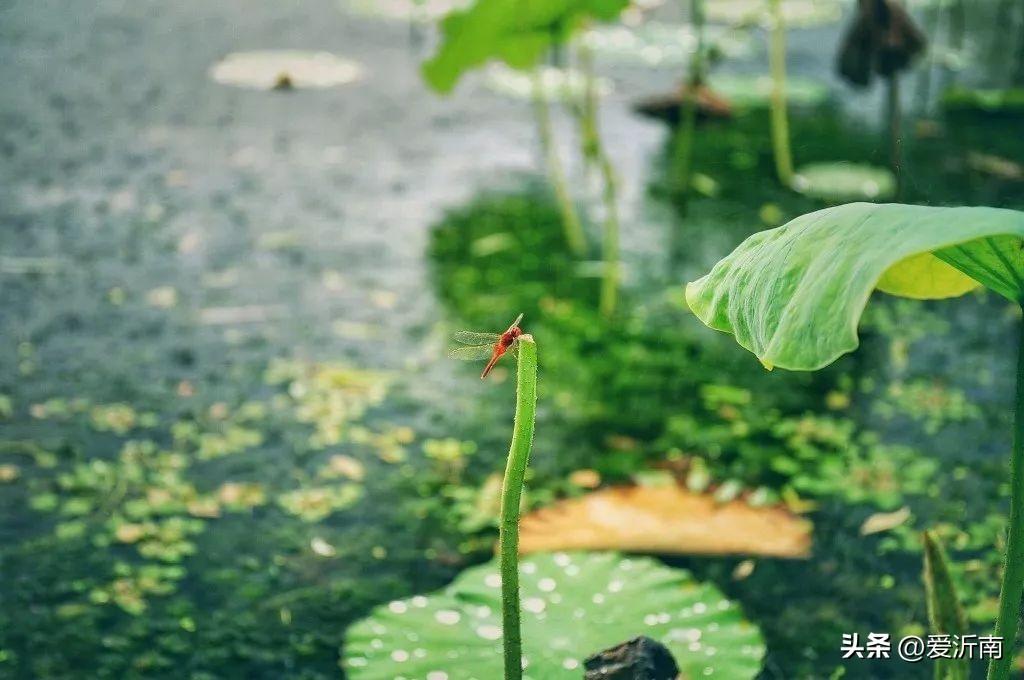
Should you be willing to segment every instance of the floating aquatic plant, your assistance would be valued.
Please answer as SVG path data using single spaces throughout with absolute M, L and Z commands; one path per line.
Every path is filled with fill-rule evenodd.
M 282 50 L 268 50 L 229 54 L 210 68 L 209 76 L 215 81 L 222 84 L 264 90 L 302 88 L 326 88 L 347 84 L 357 80 L 362 76 L 363 70 L 357 63 L 326 52 L 309 52 Z
M 522 677 L 535 680 L 577 679 L 582 676 L 585 657 L 640 634 L 659 640 L 671 651 L 685 677 L 709 677 L 742 680 L 757 676 L 765 647 L 757 628 L 745 620 L 738 606 L 710 585 L 697 582 L 687 572 L 666 567 L 649 558 L 623 557 L 614 553 L 583 553 L 541 553 L 522 559 L 518 572 L 522 579 L 525 638 L 521 656 L 515 660 L 522 668 Z M 495 561 L 463 572 L 451 585 L 441 591 L 385 604 L 347 630 L 343 666 L 350 680 L 391 680 L 402 677 L 424 680 L 487 680 L 502 677 L 500 646 L 502 623 L 499 615 L 503 575 Z
M 285 511 L 302 519 L 307 522 L 317 522 L 340 510 L 346 509 L 359 500 L 362 495 L 362 488 L 353 484 L 341 484 L 340 485 L 309 487 L 297 489 L 279 496 L 278 502 Z
M 773 88 L 773 82 L 770 76 L 763 75 L 749 76 L 725 74 L 714 77 L 715 90 L 725 97 L 737 109 L 758 109 L 770 106 Z M 785 85 L 786 102 L 789 107 L 798 107 L 811 108 L 824 105 L 830 100 L 831 94 L 827 86 L 818 81 L 805 78 L 787 77 Z
M 863 164 L 842 161 L 810 164 L 799 168 L 792 181 L 792 188 L 798 192 L 834 204 L 859 200 L 882 201 L 892 198 L 896 192 L 896 178 L 889 169 Z
M 752 235 L 704 277 L 687 285 L 686 298 L 693 312 L 708 326 L 733 334 L 740 345 L 753 352 L 765 366 L 801 370 L 817 370 L 858 347 L 857 325 L 874 288 L 893 294 L 917 299 L 955 297 L 982 285 L 1017 303 L 1024 304 L 1024 212 L 991 208 L 939 208 L 893 204 L 881 205 L 854 203 L 807 214 L 779 228 Z M 1024 330 L 1019 343 L 1015 418 L 1010 476 L 1010 515 L 999 608 L 994 634 L 1010 643 L 1016 639 L 1021 599 L 1024 588 Z M 990 662 L 989 679 L 1004 680 L 1010 675 L 1011 652 Z

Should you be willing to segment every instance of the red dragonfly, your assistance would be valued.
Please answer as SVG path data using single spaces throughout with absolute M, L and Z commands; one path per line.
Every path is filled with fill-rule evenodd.
M 506 331 L 500 334 L 496 333 L 480 333 L 465 331 L 459 331 L 454 334 L 454 340 L 464 346 L 457 347 L 449 351 L 449 356 L 455 359 L 471 361 L 490 358 L 481 375 L 481 379 L 485 378 L 503 355 L 510 349 L 514 356 L 518 349 L 517 339 L 524 333 L 519 326 L 524 314 L 520 314 Z

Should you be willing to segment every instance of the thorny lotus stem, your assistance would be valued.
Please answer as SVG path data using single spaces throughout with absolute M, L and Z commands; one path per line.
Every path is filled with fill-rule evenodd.
M 504 680 L 520 680 L 522 676 L 522 650 L 520 618 L 518 559 L 520 502 L 534 434 L 537 391 L 537 347 L 531 335 L 521 335 L 519 339 L 516 400 L 513 434 L 502 489 L 500 534 L 499 538 L 502 603 L 504 666 Z
M 686 85 L 681 103 L 680 119 L 682 123 L 681 129 L 676 138 L 675 156 L 676 172 L 676 185 L 679 197 L 683 200 L 682 210 L 686 210 L 686 199 L 690 190 L 693 159 L 693 148 L 698 108 L 698 88 L 704 83 L 704 11 L 703 0 L 690 0 L 690 19 L 696 33 L 697 43 L 691 62 L 690 71 Z
M 562 217 L 562 223 L 567 243 L 574 254 L 581 255 L 585 252 L 586 246 L 585 237 L 580 220 L 572 199 L 554 141 L 549 107 L 540 68 L 534 70 L 533 89 L 534 109 L 538 127 L 541 149 L 546 161 L 549 176 Z
M 577 110 L 584 156 L 588 163 L 596 163 L 602 175 L 604 217 L 602 243 L 603 272 L 599 305 L 601 313 L 606 317 L 612 317 L 617 305 L 617 297 L 621 274 L 619 239 L 618 191 L 615 171 L 600 136 L 596 88 L 594 82 L 588 82 L 584 100 Z M 588 79 L 593 80 L 594 76 L 592 52 L 586 44 L 580 43 L 577 53 L 580 67 Z
M 993 659 L 989 665 L 988 680 L 1005 680 L 1009 679 L 1018 627 L 1021 600 L 1024 595 L 1024 325 L 1021 326 L 1018 347 L 1018 356 L 1014 418 L 1014 434 L 1011 461 L 1011 482 L 1009 525 L 999 604 L 999 611 L 994 635 L 1003 638 L 1003 654 L 1001 659 Z
M 771 109 L 771 123 L 773 146 L 777 176 L 782 183 L 788 187 L 792 186 L 794 172 L 790 144 L 786 96 L 786 46 L 785 25 L 781 7 L 781 0 L 771 0 L 771 31 L 769 55 L 772 78 Z

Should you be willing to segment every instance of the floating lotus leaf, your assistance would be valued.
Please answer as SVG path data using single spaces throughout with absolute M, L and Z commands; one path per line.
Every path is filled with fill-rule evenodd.
M 710 585 L 697 582 L 685 571 L 668 568 L 649 558 L 630 558 L 611 553 L 559 553 L 532 555 L 520 563 L 525 680 L 579 680 L 583 674 L 583 661 L 587 656 L 642 634 L 660 641 L 671 650 L 685 678 L 711 677 L 732 680 L 756 677 L 765 648 L 758 629 L 744 619 L 739 607 Z M 502 677 L 499 568 L 496 561 L 465 571 L 448 588 L 428 596 L 418 596 L 379 607 L 369 617 L 353 625 L 347 632 L 343 664 L 349 680 L 491 680 Z
M 994 89 L 978 89 L 954 88 L 945 93 L 942 99 L 944 107 L 949 111 L 956 112 L 962 111 L 969 112 L 978 112 L 992 114 L 1019 115 L 1024 114 L 1024 88 Z
M 687 285 L 686 300 L 698 318 L 710 327 L 734 334 L 738 343 L 759 357 L 765 365 L 797 370 L 817 370 L 858 346 L 857 325 L 872 291 L 877 287 L 893 294 L 918 298 L 942 298 L 961 294 L 980 283 L 1012 300 L 1024 300 L 1024 212 L 984 207 L 949 208 L 886 204 L 853 203 L 806 214 L 778 228 L 754 234 L 716 265 L 708 275 Z
M 715 0 L 706 4 L 706 16 L 709 21 L 734 25 L 757 25 L 766 26 L 770 25 L 770 8 L 767 0 Z M 784 23 L 791 28 L 808 28 L 837 22 L 842 16 L 842 4 L 836 0 L 781 0 L 781 6 Z
M 326 52 L 280 51 L 270 50 L 232 53 L 212 66 L 209 72 L 211 79 L 222 84 L 264 90 L 299 88 L 327 88 L 346 84 L 358 80 L 364 71 L 359 64 Z
M 742 501 L 719 503 L 709 494 L 695 493 L 675 485 L 660 487 L 621 487 L 602 490 L 564 501 L 522 517 L 520 532 L 520 549 L 522 553 L 559 550 L 617 550 L 666 554 L 738 554 L 794 558 L 807 557 L 811 544 L 811 524 L 781 508 L 753 507 Z
M 515 69 L 529 69 L 536 65 L 549 48 L 567 40 L 584 21 L 591 19 L 607 21 L 616 18 L 627 4 L 627 0 L 478 0 L 471 8 L 449 14 L 441 23 L 442 43 L 435 56 L 423 65 L 423 74 L 429 85 L 440 93 L 449 92 L 465 72 L 492 60 L 501 61 Z
M 756 76 L 722 75 L 712 78 L 714 88 L 730 100 L 736 108 L 768 108 L 774 82 L 769 75 Z M 786 94 L 787 104 L 794 107 L 805 107 L 810 108 L 823 105 L 830 100 L 831 94 L 827 86 L 820 82 L 805 78 L 788 78 L 786 82 Z
M 584 74 L 574 69 L 563 69 L 552 67 L 541 67 L 540 74 L 541 85 L 545 99 L 549 100 L 570 102 L 577 101 L 584 95 L 587 86 Z M 533 97 L 535 89 L 535 80 L 533 74 L 514 70 L 501 64 L 493 64 L 487 71 L 485 83 L 489 89 L 497 93 L 514 98 L 527 100 Z M 612 91 L 612 82 L 599 77 L 596 81 L 596 91 L 599 96 L 605 96 Z
M 666 66 L 675 67 L 688 63 L 697 48 L 698 36 L 693 26 L 649 21 L 635 27 L 616 25 L 594 27 L 585 33 L 582 39 L 584 43 L 603 58 L 622 62 L 635 63 L 650 67 Z M 744 56 L 750 53 L 752 40 L 748 33 L 717 26 L 706 27 L 705 36 L 706 44 L 723 56 L 731 58 Z
M 811 197 L 832 203 L 842 203 L 861 200 L 887 200 L 895 194 L 896 182 L 895 177 L 889 169 L 875 166 L 845 162 L 811 164 L 798 169 L 793 182 L 793 188 L 797 191 Z

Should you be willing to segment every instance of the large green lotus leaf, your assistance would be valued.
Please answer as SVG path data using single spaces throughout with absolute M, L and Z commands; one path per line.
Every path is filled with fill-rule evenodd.
M 716 75 L 712 80 L 713 88 L 726 97 L 735 107 L 744 109 L 767 108 L 770 104 L 774 82 L 769 75 Z M 812 108 L 827 103 L 831 95 L 827 86 L 820 82 L 806 78 L 788 77 L 785 86 L 787 104 L 794 107 Z
M 978 287 L 980 283 L 937 257 L 931 253 L 922 253 L 907 258 L 887 270 L 878 281 L 876 288 L 893 295 L 916 299 L 937 299 L 945 297 L 958 297 Z
M 442 22 L 443 41 L 436 55 L 422 66 L 424 77 L 430 86 L 442 93 L 449 92 L 465 72 L 494 59 L 502 61 L 514 68 L 525 69 L 535 66 L 552 45 L 564 41 L 585 19 L 608 20 L 615 19 L 629 0 L 478 0 L 471 8 L 449 14 Z
M 998 114 L 1019 115 L 1024 113 L 1024 88 L 998 89 L 980 89 L 954 88 L 943 94 L 943 104 L 948 111 L 980 112 L 992 114 Z
M 691 309 L 707 326 L 734 334 L 739 344 L 759 357 L 763 364 L 795 370 L 817 370 L 858 346 L 857 325 L 871 292 L 882 282 L 888 292 L 920 298 L 940 298 L 960 294 L 972 286 L 961 277 L 953 275 L 935 259 L 914 257 L 931 253 L 1011 300 L 1024 300 L 1024 212 L 992 208 L 948 208 L 885 204 L 853 203 L 806 214 L 781 227 L 752 235 L 702 278 L 687 285 L 686 296 Z
M 757 675 L 765 648 L 758 629 L 744 619 L 738 607 L 711 585 L 698 583 L 685 571 L 668 568 L 651 559 L 624 557 L 614 553 L 547 553 L 522 558 L 520 563 L 525 677 L 534 680 L 577 680 L 583 676 L 583 661 L 589 655 L 642 634 L 659 640 L 671 650 L 685 678 L 711 677 L 729 680 L 749 679 Z M 350 680 L 490 680 L 503 677 L 500 616 L 500 578 L 496 561 L 464 572 L 452 585 L 439 593 L 393 602 L 374 611 L 369 617 L 353 625 L 347 633 L 343 665 Z
M 934 255 L 958 269 L 968 273 L 975 279 L 990 289 L 1013 301 L 1024 301 L 1024 243 L 1019 236 L 1004 234 L 937 250 Z M 1024 213 L 1014 212 L 1020 220 Z

